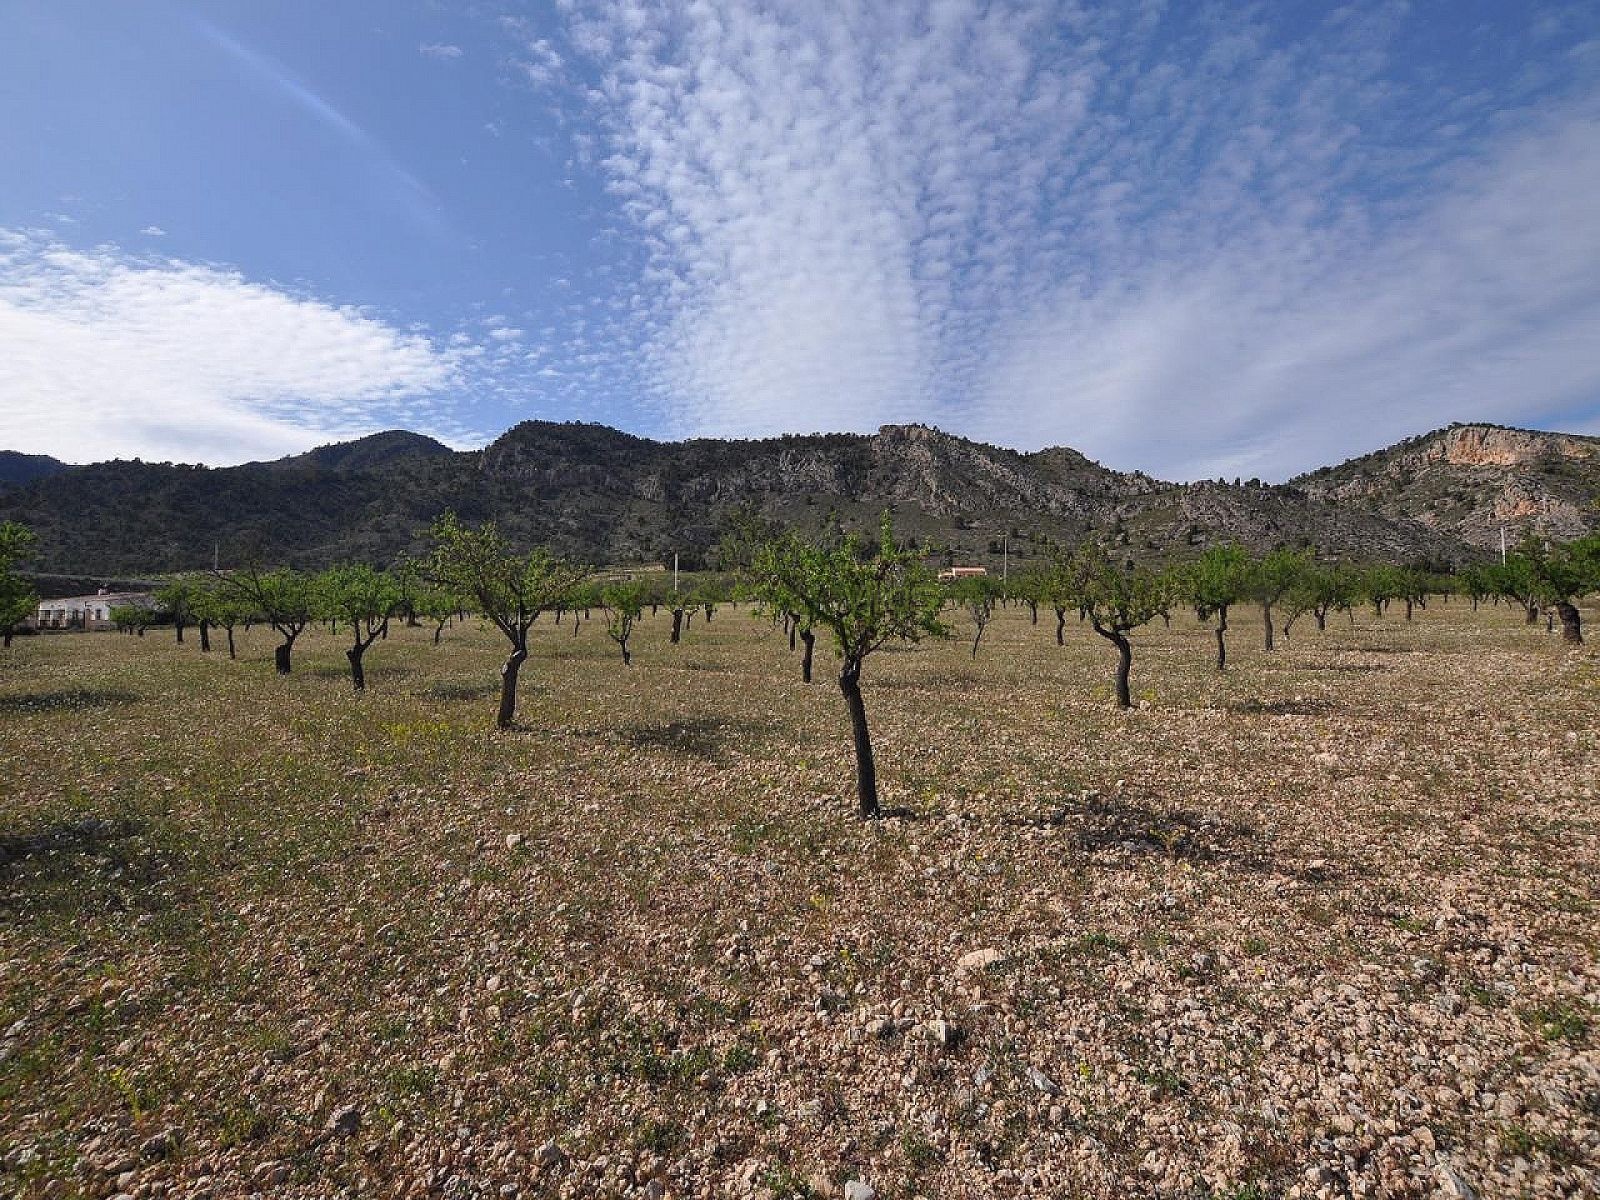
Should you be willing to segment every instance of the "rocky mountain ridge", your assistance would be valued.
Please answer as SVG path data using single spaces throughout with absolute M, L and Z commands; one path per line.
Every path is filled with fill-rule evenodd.
M 1210 543 L 1234 539 L 1254 549 L 1304 545 L 1332 557 L 1459 562 L 1497 542 L 1499 520 L 1549 536 L 1567 536 L 1600 523 L 1600 438 L 1457 425 L 1279 485 L 1161 482 L 1139 472 L 1115 472 L 1066 447 L 1024 453 L 971 441 L 924 426 L 885 426 L 875 434 L 810 434 L 741 441 L 697 439 L 667 444 L 595 424 L 528 421 L 480 451 L 457 452 L 414 432 L 390 431 L 271 462 L 216 468 L 120 461 L 70 468 L 0 490 L 0 518 L 25 521 L 40 533 L 43 570 L 90 573 L 167 572 L 255 558 L 314 566 L 346 558 L 383 562 L 424 547 L 423 529 L 446 507 L 470 521 L 493 519 L 519 544 L 542 544 L 595 563 L 660 562 L 677 552 L 687 566 L 706 561 L 735 514 L 748 513 L 814 530 L 827 521 L 869 531 L 888 507 L 900 532 L 954 560 L 1015 565 L 1045 553 L 1048 544 L 1106 535 L 1129 557 L 1163 560 L 1189 556 Z
M 1289 481 L 1310 496 L 1344 507 L 1356 506 L 1394 519 L 1411 520 L 1484 548 L 1497 546 L 1502 527 L 1513 540 L 1528 532 L 1557 541 L 1580 536 L 1600 525 L 1600 438 L 1478 424 L 1455 425 Z

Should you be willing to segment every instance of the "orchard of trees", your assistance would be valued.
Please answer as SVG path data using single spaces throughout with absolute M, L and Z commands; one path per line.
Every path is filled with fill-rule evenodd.
M 495 722 L 502 730 L 515 724 L 519 677 L 532 652 L 530 632 L 542 616 L 576 630 L 598 610 L 625 669 L 630 667 L 641 620 L 666 610 L 668 644 L 680 644 L 698 618 L 709 624 L 721 605 L 746 599 L 783 631 L 791 651 L 803 644 L 800 679 L 812 683 L 815 643 L 820 635 L 837 660 L 836 681 L 851 729 L 859 816 L 880 816 L 876 764 L 863 684 L 870 656 L 887 646 L 957 636 L 969 637 L 974 659 L 999 607 L 1022 605 L 1036 627 L 1041 607 L 1055 614 L 1054 640 L 1064 645 L 1068 615 L 1074 613 L 1116 654 L 1108 663 L 1115 705 L 1129 708 L 1139 631 L 1183 608 L 1212 625 L 1215 670 L 1228 671 L 1229 636 L 1239 613 L 1259 613 L 1261 645 L 1269 652 L 1308 615 L 1319 632 L 1337 614 L 1353 620 L 1357 607 L 1409 620 L 1432 601 L 1460 595 L 1473 606 L 1505 602 L 1575 646 L 1583 641 L 1579 600 L 1600 589 L 1600 534 L 1553 546 L 1529 539 L 1500 562 L 1473 564 L 1450 576 L 1410 565 L 1321 563 L 1308 551 L 1277 550 L 1257 556 L 1234 544 L 1210 547 L 1186 563 L 1159 569 L 1115 560 L 1109 546 L 1055 547 L 1012 581 L 981 577 L 941 583 L 921 551 L 897 541 L 887 513 L 873 542 L 834 528 L 811 540 L 791 530 L 753 524 L 728 541 L 724 560 L 735 570 L 679 591 L 664 578 L 597 581 L 590 569 L 544 552 L 512 547 L 492 523 L 472 528 L 446 512 L 431 526 L 432 553 L 382 570 L 367 564 L 344 564 L 318 573 L 256 566 L 173 578 L 156 594 L 157 609 L 131 607 L 111 612 L 117 627 L 142 635 L 153 623 L 172 627 L 179 643 L 194 628 L 201 653 L 212 652 L 214 632 L 223 633 L 229 658 L 237 657 L 235 630 L 261 624 L 275 632 L 274 669 L 289 675 L 296 641 L 314 623 L 344 638 L 352 687 L 366 689 L 365 657 L 396 622 L 431 625 L 435 644 L 450 623 L 474 615 L 499 631 L 506 643 Z M 39 602 L 22 568 L 34 552 L 35 536 L 21 525 L 0 523 L 0 628 L 7 647 Z

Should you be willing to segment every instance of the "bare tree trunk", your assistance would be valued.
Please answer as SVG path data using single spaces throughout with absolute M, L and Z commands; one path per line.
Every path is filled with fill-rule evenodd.
M 1056 641 L 1058 646 L 1064 646 L 1064 630 L 1066 618 L 1066 608 L 1061 606 L 1056 606 L 1055 610 L 1057 621 L 1055 635 Z
M 497 716 L 497 727 L 503 729 L 511 728 L 514 720 L 516 705 L 516 693 L 519 670 L 528 657 L 527 649 L 519 645 L 508 657 L 502 668 L 501 694 Z
M 851 718 L 856 764 L 858 803 L 858 815 L 863 819 L 872 819 L 879 815 L 874 758 L 864 705 L 859 685 L 860 663 L 847 661 L 846 665 L 840 672 L 839 683 Z
M 787 629 L 787 633 L 789 645 L 789 650 L 792 654 L 796 648 L 796 641 L 798 629 L 798 621 L 786 613 L 784 618 Z
M 802 659 L 802 676 L 803 682 L 808 684 L 812 682 L 813 655 L 815 640 L 815 634 L 809 627 L 800 632 L 800 637 L 804 645 L 804 653 Z
M 1412 597 L 1405 597 L 1405 620 L 1409 623 L 1413 618 L 1413 609 L 1414 603 Z
M 1264 646 L 1267 651 L 1272 651 L 1274 647 L 1274 633 L 1270 602 L 1264 600 L 1261 605 L 1265 632 Z
M 292 653 L 293 639 L 289 638 L 278 645 L 275 649 L 274 655 L 276 672 L 281 675 L 287 675 L 291 673 L 292 663 Z
M 365 648 L 359 641 L 345 652 L 350 664 L 351 673 L 354 690 L 358 692 L 365 691 L 365 680 L 362 660 Z
M 1116 703 L 1119 708 L 1126 709 L 1131 707 L 1131 695 L 1129 683 L 1132 654 L 1130 641 L 1121 631 L 1103 626 L 1096 622 L 1093 627 L 1099 635 L 1112 642 L 1118 652 L 1118 663 L 1115 676 Z
M 175 620 L 174 624 L 177 644 L 184 644 L 184 638 L 185 624 L 180 620 Z
M 1030 611 L 1030 623 L 1035 626 L 1038 624 L 1038 601 L 1030 599 L 1025 601 Z
M 1218 623 L 1215 633 L 1217 648 L 1216 668 L 1219 672 L 1226 670 L 1226 648 L 1225 635 L 1229 627 L 1228 622 L 1228 606 L 1224 605 L 1218 608 Z
M 670 644 L 679 644 L 683 625 L 684 610 L 676 607 L 672 612 L 672 625 L 670 635 Z
M 198 624 L 200 639 L 200 648 L 202 652 L 209 652 L 211 648 L 209 633 L 210 623 L 206 620 L 201 620 Z
M 230 660 L 236 659 L 235 632 L 233 625 L 228 625 L 226 630 L 228 645 L 228 651 Z
M 1555 607 L 1561 621 L 1563 642 L 1570 644 L 1582 644 L 1583 640 L 1581 629 L 1581 614 L 1577 606 L 1567 601 L 1558 601 Z

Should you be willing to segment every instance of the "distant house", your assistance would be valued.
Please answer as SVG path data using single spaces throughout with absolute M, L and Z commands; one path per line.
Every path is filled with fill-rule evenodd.
M 981 577 L 989 575 L 987 569 L 981 566 L 960 566 L 948 568 L 939 572 L 938 578 L 942 581 L 949 581 L 969 577 Z
M 92 595 L 44 600 L 39 603 L 33 626 L 40 630 L 105 630 L 113 628 L 111 613 L 114 608 L 127 606 L 154 609 L 156 605 L 153 595 L 142 592 L 111 592 L 102 589 Z

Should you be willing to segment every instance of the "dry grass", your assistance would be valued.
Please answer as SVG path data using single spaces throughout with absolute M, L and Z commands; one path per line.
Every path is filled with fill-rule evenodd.
M 811 689 L 774 630 L 729 607 L 669 647 L 666 614 L 643 624 L 627 671 L 600 626 L 538 628 L 516 732 L 490 731 L 499 644 L 480 629 L 398 631 L 368 655 L 369 694 L 350 695 L 339 640 L 307 636 L 290 679 L 270 674 L 271 632 L 252 631 L 236 664 L 157 634 L 27 638 L 0 662 L 0 1191 L 27 1196 L 188 1195 L 833 1195 L 862 1178 L 882 1196 L 1426 1196 L 1468 1184 L 1482 1197 L 1600 1195 L 1599 664 L 1496 608 L 1474 615 L 1460 602 L 1401 619 L 1337 621 L 1264 655 L 1254 622 L 1238 613 L 1228 675 L 1209 670 L 1210 635 L 1184 617 L 1136 636 L 1134 690 L 1149 706 L 1123 715 L 1109 706 L 1110 649 L 1072 623 L 1065 650 L 1013 608 L 991 626 L 975 663 L 961 641 L 874 656 L 865 681 L 886 801 L 908 815 L 865 826 L 850 817 L 848 728 L 823 655 Z M 985 948 L 999 961 L 964 971 L 957 960 Z

